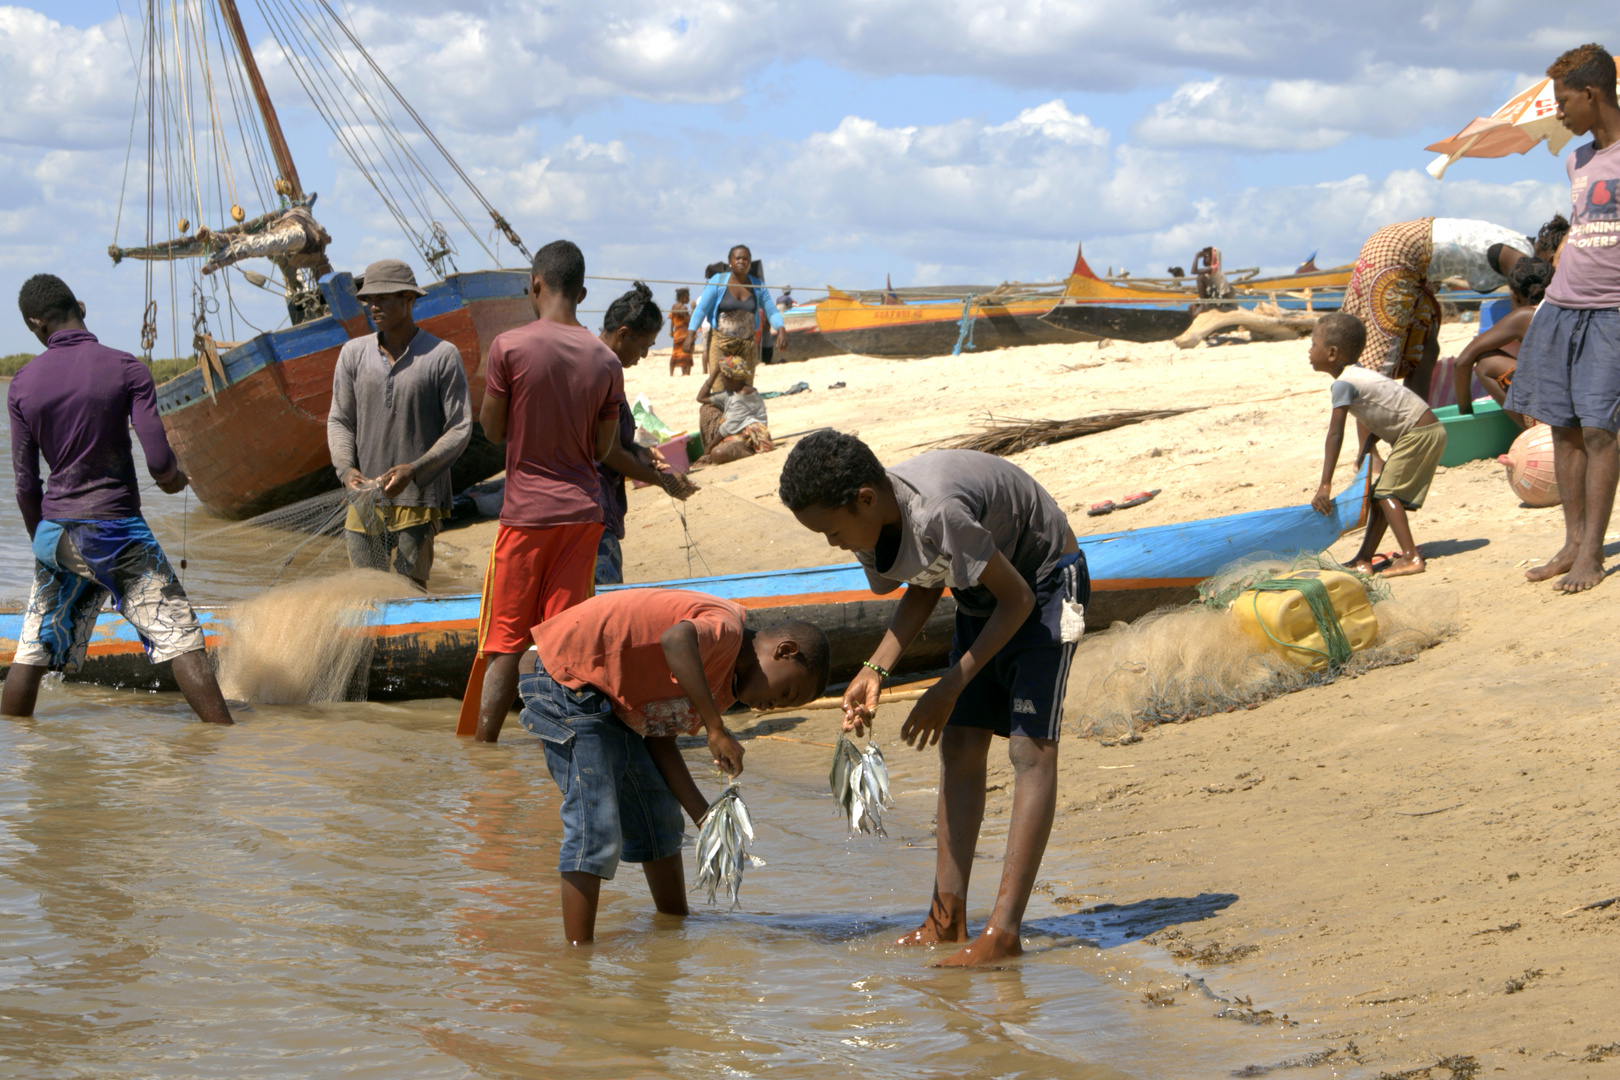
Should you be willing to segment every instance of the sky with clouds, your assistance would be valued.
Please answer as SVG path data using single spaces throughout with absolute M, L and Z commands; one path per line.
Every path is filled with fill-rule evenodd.
M 1524 157 L 1458 163 L 1442 182 L 1427 177 L 1424 145 L 1451 134 L 1531 82 L 1559 52 L 1612 29 L 1612 4 L 1580 1 L 1542 7 L 1494 0 L 1372 1 L 1353 5 L 1095 0 L 821 0 L 817 4 L 750 0 L 601 0 L 587 5 L 488 0 L 328 0 L 531 249 L 560 236 L 580 242 L 592 274 L 690 280 L 736 241 L 750 244 L 775 285 L 850 287 L 1049 280 L 1065 274 L 1081 241 L 1092 265 L 1158 274 L 1208 243 L 1222 248 L 1229 266 L 1289 269 L 1316 250 L 1320 266 L 1351 261 L 1363 237 L 1385 223 L 1425 215 L 1481 217 L 1530 232 L 1568 201 L 1562 163 L 1539 148 Z M 138 31 L 142 0 L 55 0 L 0 9 L 0 277 L 12 288 L 39 269 L 63 274 L 87 303 L 102 339 L 134 350 L 143 302 L 142 268 L 107 258 L 107 244 L 142 242 L 146 143 L 138 136 L 127 189 L 123 191 L 137 80 L 124 14 Z M 320 12 L 323 0 L 238 0 L 307 189 L 317 191 L 335 265 L 349 269 L 411 250 L 314 110 L 265 19 Z M 282 318 L 273 297 L 233 288 L 246 322 L 270 327 Z M 16 317 L 0 333 L 0 353 L 34 345 Z M 624 286 L 594 280 L 589 310 Z M 463 236 L 462 269 L 489 264 Z

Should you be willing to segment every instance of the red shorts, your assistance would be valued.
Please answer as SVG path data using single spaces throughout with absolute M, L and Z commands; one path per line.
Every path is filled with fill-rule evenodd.
M 499 525 L 494 547 L 489 588 L 489 611 L 483 653 L 521 653 L 532 645 L 532 628 L 592 596 L 596 556 L 603 524 L 593 523 L 534 528 Z

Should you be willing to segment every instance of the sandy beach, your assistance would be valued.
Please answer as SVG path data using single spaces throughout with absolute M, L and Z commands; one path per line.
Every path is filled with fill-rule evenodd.
M 1093 736 L 1066 739 L 1053 851 L 1081 858 L 1086 874 L 1037 886 L 1110 933 L 1161 927 L 1177 904 L 1197 916 L 1109 955 L 1124 993 L 1175 999 L 1156 1011 L 1162 1022 L 1202 1025 L 1224 1005 L 1184 979 L 1194 975 L 1254 1021 L 1295 1024 L 1333 1073 L 1375 1076 L 1472 1056 L 1481 1076 L 1606 1076 L 1620 1057 L 1620 1026 L 1610 1005 L 1620 982 L 1607 948 L 1620 930 L 1620 906 L 1571 911 L 1618 895 L 1616 806 L 1610 588 L 1571 598 L 1523 580 L 1523 566 L 1551 554 L 1563 534 L 1560 511 L 1521 508 L 1493 460 L 1442 470 L 1413 529 L 1431 565 L 1426 575 L 1392 583 L 1397 599 L 1447 613 L 1451 635 L 1412 661 L 1238 711 L 1146 731 L 1140 743 L 1108 746 Z M 890 463 L 915 454 L 926 441 L 970 431 L 981 415 L 1064 418 L 1131 408 L 1198 407 L 1199 411 L 1046 447 L 1013 457 L 1055 494 L 1081 535 L 1304 502 L 1315 484 L 1327 414 L 1327 379 L 1309 370 L 1303 342 L 1194 348 L 1113 342 L 899 362 L 842 356 L 760 369 L 762 391 L 808 381 L 812 391 L 770 401 L 771 428 L 780 435 L 828 424 L 859 433 Z M 673 501 L 649 489 L 632 493 L 625 552 L 630 581 L 700 575 L 843 561 L 793 521 L 774 496 L 782 452 L 693 473 L 704 490 L 686 506 L 689 549 Z M 695 425 L 697 378 L 670 379 L 664 357 L 654 353 L 626 379 L 673 426 Z M 445 533 L 435 592 L 475 586 L 491 524 Z M 1163 492 L 1146 506 L 1089 519 L 1086 505 L 1154 487 Z M 1010 809 L 1010 771 L 1003 760 L 990 779 L 990 830 Z M 790 734 L 819 742 L 833 737 L 836 715 L 808 712 Z M 1454 354 L 1473 327 L 1448 325 L 1442 351 Z M 892 740 L 905 705 L 896 703 L 879 716 Z M 994 883 L 980 880 L 971 903 L 982 917 Z M 1255 1066 L 1309 1063 L 1285 1050 Z M 1355 549 L 1354 535 L 1333 549 L 1342 558 Z

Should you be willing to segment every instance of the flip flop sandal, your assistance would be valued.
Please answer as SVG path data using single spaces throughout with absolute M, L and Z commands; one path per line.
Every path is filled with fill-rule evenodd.
M 1388 569 L 1395 561 L 1399 554 L 1398 552 L 1388 552 L 1375 555 L 1369 561 L 1370 572 L 1376 574 Z
M 1099 516 L 1111 513 L 1116 509 L 1116 505 L 1112 500 L 1108 500 L 1092 504 L 1087 512 L 1088 516 Z
M 1152 489 L 1154 490 L 1140 492 L 1129 495 L 1115 505 L 1115 509 L 1125 509 L 1143 504 L 1153 499 L 1160 493 L 1162 489 Z

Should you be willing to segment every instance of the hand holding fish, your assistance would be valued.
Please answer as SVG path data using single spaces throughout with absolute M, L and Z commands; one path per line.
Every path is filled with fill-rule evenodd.
M 941 734 L 956 704 L 957 696 L 941 681 L 927 690 L 914 706 L 901 728 L 900 733 L 905 742 L 920 751 L 938 743 Z
M 879 701 L 882 680 L 878 674 L 864 666 L 850 682 L 843 698 L 843 708 L 844 714 L 843 731 L 852 732 L 857 736 L 864 736 L 872 724 Z
M 708 747 L 714 758 L 715 765 L 733 779 L 742 773 L 744 749 L 730 731 L 723 727 L 707 732 Z

